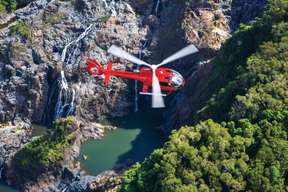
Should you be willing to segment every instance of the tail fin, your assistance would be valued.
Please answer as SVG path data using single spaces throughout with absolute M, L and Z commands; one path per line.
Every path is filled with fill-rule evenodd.
M 91 74 L 96 75 L 102 75 L 104 73 L 104 69 L 103 68 L 99 63 L 99 62 L 94 59 L 89 59 L 91 58 L 87 59 L 86 64 L 87 62 L 87 67 L 84 69 L 87 71 Z
M 105 74 L 104 83 L 107 84 L 108 84 L 111 76 L 112 67 L 112 63 L 110 61 L 109 64 L 107 66 Z

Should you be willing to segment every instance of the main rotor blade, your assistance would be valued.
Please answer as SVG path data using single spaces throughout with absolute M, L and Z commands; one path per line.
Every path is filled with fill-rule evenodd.
M 147 63 L 130 54 L 129 53 L 114 45 L 113 45 L 108 49 L 108 53 L 110 53 L 116 56 L 127 60 L 133 63 L 140 65 L 145 65 L 150 67 L 151 66 Z
M 165 107 L 164 101 L 162 96 L 161 93 L 161 89 L 159 81 L 156 75 L 156 69 L 153 69 L 152 84 L 152 108 L 161 108 Z
M 171 62 L 175 60 L 177 60 L 186 56 L 192 54 L 199 51 L 198 50 L 193 44 L 190 45 L 182 49 L 169 57 L 164 60 L 158 65 L 157 65 L 158 67 L 166 64 Z

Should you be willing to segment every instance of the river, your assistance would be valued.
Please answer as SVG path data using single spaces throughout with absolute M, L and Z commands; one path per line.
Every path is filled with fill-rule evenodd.
M 125 163 L 127 160 L 131 160 L 140 162 L 144 160 L 153 150 L 162 146 L 164 142 L 164 138 L 161 132 L 158 128 L 163 121 L 158 110 L 151 110 L 149 111 L 132 113 L 125 117 L 121 118 L 117 118 L 110 121 L 114 126 L 118 127 L 116 130 L 108 132 L 102 140 L 89 140 L 81 145 L 81 153 L 78 159 L 81 163 L 81 167 L 89 174 L 96 175 L 106 170 L 111 169 L 117 165 Z M 87 160 L 84 160 L 83 156 L 87 156 Z
M 9 187 L 4 183 L 0 180 L 0 192 L 17 192 L 17 190 L 13 189 L 10 187 Z

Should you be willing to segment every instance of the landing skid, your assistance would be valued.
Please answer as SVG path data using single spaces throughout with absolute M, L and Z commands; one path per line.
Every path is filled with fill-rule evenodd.
M 156 94 L 144 92 L 139 92 L 139 94 L 144 95 L 150 95 L 163 96 L 167 96 L 167 94 Z

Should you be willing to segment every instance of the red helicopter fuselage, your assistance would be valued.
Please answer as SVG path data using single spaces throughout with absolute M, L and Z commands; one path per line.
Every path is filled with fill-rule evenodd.
M 147 93 L 150 87 L 152 87 L 152 77 L 153 73 L 151 68 L 145 66 L 141 67 L 140 68 L 137 72 L 132 72 L 113 70 L 112 67 L 112 63 L 110 62 L 105 70 L 100 63 L 93 59 L 87 59 L 87 67 L 85 68 L 90 74 L 100 76 L 104 75 L 104 84 L 108 84 L 111 76 L 136 80 L 142 83 L 143 84 L 142 91 L 143 93 Z M 184 86 L 184 80 L 182 76 L 177 72 L 171 69 L 167 68 L 157 68 L 156 72 L 156 76 L 158 77 L 160 85 L 161 90 L 170 93 L 178 89 L 183 86 Z

